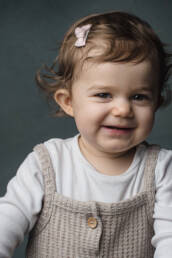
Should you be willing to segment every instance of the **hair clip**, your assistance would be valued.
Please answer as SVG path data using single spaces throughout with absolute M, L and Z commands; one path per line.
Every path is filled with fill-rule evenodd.
M 85 46 L 88 34 L 92 25 L 90 24 L 86 24 L 88 25 L 85 25 L 81 27 L 77 27 L 75 30 L 75 35 L 77 38 L 76 43 L 75 41 L 75 46 L 78 47 L 80 47 Z

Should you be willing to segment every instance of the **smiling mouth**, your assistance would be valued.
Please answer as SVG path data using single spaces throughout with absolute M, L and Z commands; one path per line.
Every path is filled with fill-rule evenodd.
M 111 129 L 120 130 L 131 130 L 134 128 L 128 127 L 124 127 L 110 126 L 103 126 L 103 127 Z

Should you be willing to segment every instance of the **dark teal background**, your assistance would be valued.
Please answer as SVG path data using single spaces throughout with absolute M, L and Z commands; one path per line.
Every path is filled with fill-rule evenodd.
M 43 141 L 56 137 L 60 137 L 64 138 L 73 136 L 77 131 L 74 123 L 71 118 L 52 118 L 48 107 L 44 98 L 40 96 L 35 84 L 34 78 L 36 70 L 45 63 L 50 64 L 57 54 L 56 48 L 57 42 L 61 40 L 64 34 L 71 24 L 79 18 L 91 13 L 111 11 L 111 10 L 128 11 L 133 13 L 148 21 L 152 26 L 163 41 L 171 44 L 172 40 L 172 0 L 114 0 L 109 1 L 97 0 L 75 1 L 43 0 L 28 1 L 20 0 L 0 0 L 0 107 L 0 116 L 1 120 L 0 133 L 0 195 L 4 195 L 7 184 L 11 177 L 15 175 L 17 169 L 29 152 L 31 152 L 34 145 Z M 149 138 L 150 142 L 157 143 L 167 148 L 172 148 L 172 105 L 167 108 L 157 112 L 156 121 L 153 131 Z M 19 258 L 24 257 L 25 242 L 16 251 L 14 257 Z

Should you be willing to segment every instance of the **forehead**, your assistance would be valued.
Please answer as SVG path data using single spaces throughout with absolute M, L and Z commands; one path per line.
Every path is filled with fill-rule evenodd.
M 89 61 L 85 63 L 80 71 L 80 73 L 78 73 L 78 77 L 76 81 L 76 84 L 86 84 L 89 88 L 92 84 L 115 85 L 121 85 L 126 84 L 124 85 L 148 84 L 152 84 L 156 81 L 156 77 L 157 71 L 150 61 L 144 61 L 140 63 L 137 64 L 133 62 L 123 63 L 114 63 L 110 62 L 100 63 L 94 63 Z

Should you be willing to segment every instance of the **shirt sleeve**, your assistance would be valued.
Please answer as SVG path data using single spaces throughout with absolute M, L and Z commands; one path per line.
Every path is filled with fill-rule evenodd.
M 0 200 L 0 258 L 8 258 L 12 257 L 15 249 L 24 239 L 24 235 L 30 231 L 33 227 L 36 222 L 37 218 L 42 206 L 42 201 L 44 193 L 43 179 L 38 159 L 33 151 L 28 155 L 24 161 L 20 166 L 17 172 L 16 176 L 11 179 L 8 184 L 6 193 Z
M 159 154 L 158 161 L 155 173 L 156 189 L 155 205 L 153 219 L 154 217 L 154 228 L 155 234 L 152 240 L 152 245 L 156 248 L 154 258 L 172 258 L 172 151 L 162 149 Z

